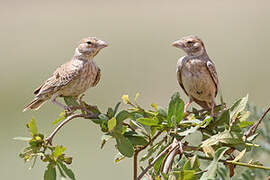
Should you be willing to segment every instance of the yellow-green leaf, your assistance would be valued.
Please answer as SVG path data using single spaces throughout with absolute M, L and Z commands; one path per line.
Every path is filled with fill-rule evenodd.
M 109 131 L 113 131 L 113 130 L 115 127 L 117 123 L 117 121 L 115 117 L 114 117 L 108 121 L 108 129 Z
M 33 117 L 32 119 L 27 125 L 28 128 L 32 136 L 36 135 L 37 133 L 38 135 L 37 125 L 36 121 Z
M 137 121 L 144 125 L 151 126 L 153 126 L 158 125 L 159 121 L 156 117 L 152 118 L 138 118 Z
M 57 145 L 54 150 L 53 152 L 53 156 L 56 158 L 63 154 L 63 152 L 67 149 L 63 146 L 61 146 Z

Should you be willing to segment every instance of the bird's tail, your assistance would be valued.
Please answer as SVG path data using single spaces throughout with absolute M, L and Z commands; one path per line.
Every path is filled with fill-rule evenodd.
M 31 109 L 36 110 L 37 110 L 49 99 L 45 98 L 46 99 L 42 98 L 36 97 L 33 101 L 24 108 L 23 112 L 24 112 Z

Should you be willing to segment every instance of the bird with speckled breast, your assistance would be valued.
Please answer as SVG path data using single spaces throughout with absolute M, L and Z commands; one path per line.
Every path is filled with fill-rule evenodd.
M 182 39 L 175 41 L 172 45 L 183 50 L 187 55 L 182 57 L 178 60 L 177 67 L 177 79 L 179 84 L 190 99 L 186 105 L 184 111 L 187 112 L 189 105 L 194 101 L 203 108 L 211 112 L 212 117 L 214 114 L 215 101 L 214 100 L 217 94 L 219 84 L 216 69 L 214 63 L 210 59 L 206 51 L 204 44 L 201 39 L 194 35 L 190 35 L 182 38 Z
M 78 46 L 75 51 L 74 55 L 71 60 L 57 68 L 51 77 L 41 84 L 38 88 L 34 90 L 35 98 L 30 104 L 25 107 L 23 111 L 31 109 L 35 110 L 39 109 L 42 105 L 50 99 L 53 103 L 58 105 L 68 111 L 71 111 L 70 107 L 67 106 L 61 103 L 56 100 L 57 97 L 70 96 L 77 98 L 81 94 L 85 92 L 89 87 L 93 87 L 97 85 L 100 79 L 101 73 L 99 68 L 96 64 L 93 58 L 97 55 L 100 50 L 108 46 L 108 45 L 105 41 L 97 39 L 96 37 L 88 37 L 81 40 Z

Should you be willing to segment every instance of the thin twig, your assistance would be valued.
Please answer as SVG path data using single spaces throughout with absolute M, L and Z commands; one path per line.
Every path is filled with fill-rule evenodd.
M 158 133 L 151 139 L 150 140 L 146 145 L 138 149 L 139 152 L 143 150 L 148 147 L 151 143 L 155 141 L 155 140 L 162 132 L 163 131 L 158 131 Z
M 137 178 L 136 180 L 140 180 L 148 171 L 149 169 L 153 167 L 156 162 L 165 154 L 169 151 L 169 153 L 170 153 L 175 150 L 178 146 L 175 146 L 173 149 L 172 146 L 174 144 L 171 144 L 166 148 L 152 161 L 141 173 Z
M 146 148 L 152 143 L 153 143 L 158 136 L 163 132 L 161 131 L 160 131 L 151 139 L 150 139 L 148 143 L 144 146 L 135 150 L 133 160 L 133 176 L 134 178 L 132 179 L 136 180 L 137 179 L 138 165 L 137 166 L 138 160 L 138 156 L 139 152 L 140 152 Z
M 177 148 L 175 149 L 166 155 L 166 156 L 163 161 L 161 168 L 163 173 L 167 174 L 172 165 L 173 161 L 175 157 L 179 151 L 179 148 Z M 181 141 L 180 144 L 175 137 L 172 144 L 172 148 L 177 147 L 175 146 L 181 147 L 182 145 L 180 146 Z M 181 153 L 181 150 L 180 151 Z
M 220 159 L 219 162 L 222 162 L 226 164 L 231 164 L 241 166 L 252 168 L 264 169 L 265 170 L 270 170 L 270 167 L 267 167 L 259 165 L 252 164 L 240 162 L 235 162 L 230 160 L 226 160 Z M 208 160 L 212 161 L 214 159 L 210 157 L 202 156 L 198 155 L 197 157 L 201 159 Z M 186 154 L 184 155 L 190 156 L 190 154 Z
M 126 126 L 131 129 L 131 130 L 136 131 L 132 126 L 131 128 L 131 125 L 127 123 L 123 123 L 125 122 L 121 123 Z
M 255 134 L 258 127 L 262 121 L 263 119 L 270 110 L 270 106 L 263 114 L 260 118 L 255 124 L 251 126 L 249 130 L 246 132 L 244 136 L 246 137 L 244 138 L 247 138 Z
M 81 114 L 73 114 L 75 115 L 71 115 L 69 116 L 56 127 L 55 129 L 46 139 L 49 144 L 52 145 L 52 141 L 55 135 L 64 125 L 70 121 L 75 118 L 82 117 L 87 117 L 87 115 Z

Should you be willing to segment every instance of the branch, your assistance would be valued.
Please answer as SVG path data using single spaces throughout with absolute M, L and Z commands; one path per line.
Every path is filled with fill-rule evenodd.
M 148 147 L 151 143 L 155 141 L 155 140 L 162 132 L 163 131 L 159 131 L 153 138 L 149 140 L 149 141 L 146 145 L 142 147 L 137 150 L 139 152 L 143 150 Z
M 266 170 L 270 170 L 270 167 L 267 167 L 259 165 L 252 164 L 240 162 L 235 162 L 230 160 L 226 160 L 220 159 L 219 162 L 222 162 L 226 164 L 231 164 L 241 166 L 252 168 L 262 169 Z M 210 157 L 202 156 L 198 155 L 198 158 L 206 160 L 208 160 L 212 161 L 214 159 Z M 190 154 L 186 154 L 184 155 L 190 156 Z
M 270 110 L 270 106 L 263 114 L 260 118 L 255 124 L 251 126 L 249 130 L 246 132 L 244 136 L 246 137 L 244 138 L 247 138 L 255 134 L 258 127 L 262 121 L 263 119 Z
M 170 153 L 175 150 L 178 146 L 176 146 L 172 148 L 173 144 L 171 144 L 166 148 L 152 161 L 141 173 L 137 178 L 136 180 L 140 180 L 148 171 L 149 169 L 153 167 L 156 162 L 165 154 L 169 151 L 169 153 Z M 170 151 L 168 150 L 171 149 Z
M 137 161 L 138 157 L 139 151 L 135 151 L 134 153 L 133 164 L 133 180 L 136 180 L 137 179 L 137 175 L 138 167 L 137 163 L 138 159 Z
M 180 140 L 179 142 L 175 137 L 172 144 L 173 151 L 172 151 L 169 153 L 167 155 L 164 160 L 164 164 L 163 162 L 162 169 L 163 173 L 167 174 L 173 163 L 173 161 L 176 155 L 180 152 L 181 155 L 183 152 L 182 144 Z M 175 147 L 177 147 L 179 148 L 175 148 L 175 150 L 174 147 Z
M 138 167 L 137 162 L 139 152 L 140 152 L 146 148 L 152 143 L 153 143 L 158 136 L 163 132 L 161 131 L 160 131 L 151 139 L 150 139 L 148 143 L 144 146 L 136 150 L 135 150 L 134 154 L 133 163 L 133 179 L 136 180 L 137 178 L 137 171 Z
M 46 139 L 49 144 L 52 145 L 52 141 L 56 133 L 66 124 L 70 121 L 75 118 L 82 117 L 87 118 L 90 116 L 87 114 L 73 114 L 75 115 L 71 115 L 69 116 L 56 127 L 55 129 Z

